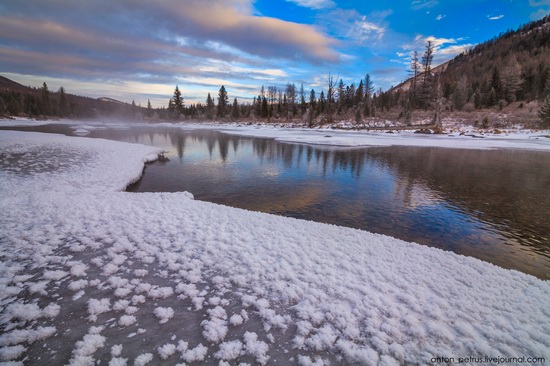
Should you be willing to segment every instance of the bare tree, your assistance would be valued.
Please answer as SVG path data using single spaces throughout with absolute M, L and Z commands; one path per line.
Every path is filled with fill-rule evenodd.
M 335 104 L 335 92 L 336 84 L 335 80 L 338 80 L 338 76 L 337 75 L 336 79 L 332 76 L 330 72 L 329 73 L 327 80 L 328 87 L 326 104 L 327 120 L 330 123 L 334 122 L 333 121 L 333 116 Z
M 421 71 L 421 66 L 418 59 L 418 51 L 414 51 L 411 56 L 411 61 L 409 73 L 411 77 L 411 84 L 412 84 L 409 91 L 413 100 L 413 102 L 416 97 L 417 87 L 417 78 Z

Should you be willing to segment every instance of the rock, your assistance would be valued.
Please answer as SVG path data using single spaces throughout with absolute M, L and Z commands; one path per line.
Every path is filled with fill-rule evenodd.
M 422 129 L 417 130 L 413 133 L 418 134 L 432 134 L 432 131 L 429 129 L 424 128 Z

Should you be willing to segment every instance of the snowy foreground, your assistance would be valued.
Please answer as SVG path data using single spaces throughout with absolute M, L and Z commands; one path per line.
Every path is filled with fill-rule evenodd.
M 0 362 L 4 365 L 94 365 L 101 359 L 101 365 L 250 364 L 310 365 L 337 364 L 387 365 L 408 364 L 434 364 L 434 358 L 489 357 L 544 357 L 550 361 L 550 282 L 474 259 L 368 232 L 247 211 L 196 201 L 187 193 L 122 193 L 123 188 L 140 177 L 144 162 L 155 158 L 159 149 L 104 140 L 20 132 L 0 131 L 0 334 Z

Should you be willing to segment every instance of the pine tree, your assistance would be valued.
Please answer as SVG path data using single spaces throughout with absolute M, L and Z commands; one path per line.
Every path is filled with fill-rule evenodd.
M 63 117 L 67 116 L 68 112 L 68 108 L 66 96 L 63 86 L 61 86 L 58 91 L 59 95 L 59 102 L 58 100 L 59 106 L 58 105 L 59 114 L 62 118 Z
M 40 99 L 41 104 L 40 113 L 46 116 L 47 116 L 51 115 L 50 94 L 47 84 L 44 81 L 43 86 L 41 92 L 41 101 Z
M 422 57 L 422 64 L 424 75 L 424 82 L 426 82 L 427 78 L 430 76 L 431 72 L 431 67 L 433 60 L 434 46 L 432 42 L 428 41 L 425 47 L 425 51 Z
M 538 112 L 538 115 L 542 122 L 540 124 L 542 128 L 550 128 L 550 95 L 548 95 L 545 99 L 542 106 L 541 107 Z
M 218 102 L 217 111 L 218 117 L 223 118 L 224 118 L 226 113 L 229 102 L 229 100 L 228 95 L 224 86 L 222 85 L 219 90 L 218 97 Z
M 317 104 L 318 108 L 318 114 L 324 113 L 326 106 L 325 107 L 326 101 L 324 91 L 322 90 Z
M 260 112 L 261 117 L 266 118 L 270 117 L 269 116 L 268 112 L 268 103 L 266 97 L 262 97 L 261 108 L 261 114 Z
M 411 82 L 412 84 L 410 90 L 411 98 L 413 102 L 412 105 L 416 99 L 417 92 L 418 76 L 419 75 L 421 70 L 421 66 L 418 59 L 418 51 L 414 51 L 412 55 L 411 56 L 411 61 L 409 73 L 411 77 Z
M 419 97 L 419 101 L 422 107 L 426 109 L 430 106 L 432 99 L 433 90 L 431 69 L 432 62 L 433 60 L 434 46 L 432 42 L 428 41 L 425 48 L 425 51 L 422 57 L 422 67 L 423 75 L 421 88 L 421 92 Z
M 372 97 L 374 93 L 374 85 L 371 78 L 370 74 L 367 73 L 365 77 L 364 90 L 365 99 L 369 101 Z
M 370 76 L 371 75 L 367 73 L 365 77 L 364 90 L 363 116 L 368 117 L 374 116 L 372 114 L 372 99 L 374 92 L 374 85 Z
M 212 119 L 214 116 L 214 112 L 215 106 L 213 98 L 211 96 L 209 92 L 206 101 L 206 116 L 208 119 Z
M 315 107 L 316 103 L 316 94 L 314 89 L 311 89 L 310 93 L 309 100 L 310 107 Z
M 149 99 L 148 98 L 147 107 L 147 115 L 148 117 L 152 117 L 153 116 L 153 112 L 151 103 Z
M 301 113 L 305 113 L 304 112 L 306 108 L 305 92 L 303 83 L 302 81 L 299 92 L 300 100 L 300 107 Z
M 234 98 L 234 100 L 232 108 L 232 115 L 233 119 L 238 120 L 240 116 L 240 112 L 238 103 L 237 98 Z
M 359 106 L 363 101 L 364 95 L 364 87 L 363 80 L 360 80 L 359 86 L 357 87 L 355 97 L 355 105 Z
M 342 79 L 341 78 L 338 84 L 337 91 L 338 110 L 340 111 L 342 110 L 345 103 L 345 98 L 346 94 L 345 89 L 345 85 Z
M 172 101 L 171 108 L 175 112 L 176 116 L 178 116 L 183 113 L 184 103 L 184 99 L 182 96 L 178 86 L 176 84 L 176 87 L 174 91 L 174 94 L 171 100 Z M 170 109 L 170 105 L 169 103 L 169 107 Z

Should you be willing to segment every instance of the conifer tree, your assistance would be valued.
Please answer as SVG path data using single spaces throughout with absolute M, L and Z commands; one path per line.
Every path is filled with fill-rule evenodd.
M 433 87 L 432 82 L 431 67 L 433 59 L 434 50 L 434 46 L 432 42 L 428 41 L 425 48 L 425 51 L 422 57 L 422 65 L 424 76 L 423 74 L 421 89 L 420 102 L 423 108 L 427 109 L 431 104 L 433 92 L 432 87 Z
M 316 103 L 316 94 L 314 89 L 311 89 L 309 99 L 309 104 L 314 107 Z
M 41 113 L 46 116 L 47 116 L 51 115 L 50 94 L 47 84 L 44 81 L 43 86 L 41 92 L 41 101 L 40 99 L 41 105 Z
M 357 87 L 355 97 L 355 103 L 358 107 L 363 101 L 364 95 L 364 87 L 363 80 L 360 80 L 359 86 Z
M 541 120 L 541 127 L 545 128 L 549 128 L 550 126 L 550 93 L 545 99 L 542 106 L 541 107 L 538 112 L 538 115 Z
M 218 117 L 223 118 L 224 118 L 227 111 L 227 109 L 229 102 L 228 95 L 224 86 L 222 85 L 219 90 L 218 97 L 218 102 L 217 111 Z
M 171 106 L 169 103 L 169 108 L 170 108 L 178 115 L 183 113 L 184 103 L 184 99 L 182 96 L 178 86 L 176 84 L 176 87 L 174 91 L 174 94 L 171 100 L 172 101 Z
M 59 95 L 59 102 L 58 100 L 59 106 L 58 105 L 59 114 L 62 118 L 63 117 L 67 116 L 68 112 L 68 108 L 66 96 L 63 86 L 61 86 L 58 91 Z
M 412 80 L 411 81 L 412 84 L 410 90 L 411 98 L 414 104 L 415 98 L 416 100 L 417 90 L 417 86 L 418 82 L 417 78 L 420 73 L 421 69 L 420 68 L 420 64 L 418 58 L 418 51 L 414 51 L 411 57 L 410 71 L 409 72 Z
M 214 113 L 215 105 L 213 98 L 211 96 L 209 92 L 206 101 L 206 115 L 208 119 L 212 119 L 214 117 Z
M 301 113 L 305 113 L 304 112 L 306 108 L 305 92 L 303 83 L 302 81 L 299 92 L 300 100 L 300 107 Z
M 233 119 L 238 120 L 240 116 L 240 111 L 238 103 L 237 98 L 234 98 L 234 101 L 232 107 L 232 115 Z

